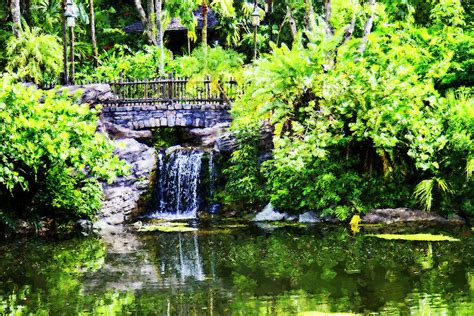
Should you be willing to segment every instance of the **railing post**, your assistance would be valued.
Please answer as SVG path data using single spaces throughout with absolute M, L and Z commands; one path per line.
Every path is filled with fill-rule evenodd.
M 120 72 L 119 75 L 119 81 L 120 85 L 119 83 L 121 94 L 121 99 L 124 100 L 125 98 L 125 91 L 124 87 L 126 86 L 123 85 L 124 77 L 123 72 Z
M 210 101 L 211 97 L 211 86 L 210 88 L 211 79 L 210 75 L 207 75 L 206 86 L 207 99 Z
M 174 87 L 173 82 L 173 75 L 172 72 L 169 76 L 169 98 L 171 103 L 173 103 L 173 91 Z
M 224 104 L 224 95 L 225 83 L 224 83 L 220 80 L 219 79 L 218 86 L 220 91 L 219 96 L 219 100 L 218 102 L 220 105 Z

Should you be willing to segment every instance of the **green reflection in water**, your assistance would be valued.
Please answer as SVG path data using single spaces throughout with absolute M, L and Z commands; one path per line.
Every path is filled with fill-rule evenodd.
M 22 315 L 30 313 L 38 315 L 113 315 L 117 314 L 164 315 L 224 315 L 228 314 L 247 315 L 283 315 L 328 313 L 437 314 L 471 315 L 474 308 L 474 236 L 456 235 L 462 242 L 418 242 L 390 241 L 351 235 L 343 229 L 334 227 L 296 228 L 278 229 L 270 232 L 251 227 L 235 229 L 225 234 L 208 234 L 204 231 L 184 233 L 159 233 L 136 235 L 124 232 L 115 235 L 50 243 L 8 244 L 0 247 L 0 314 Z

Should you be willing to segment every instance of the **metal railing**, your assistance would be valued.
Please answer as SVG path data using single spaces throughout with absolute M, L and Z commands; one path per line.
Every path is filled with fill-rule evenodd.
M 112 91 L 118 98 L 105 103 L 109 106 L 145 105 L 171 104 L 208 105 L 228 105 L 239 96 L 241 92 L 236 81 L 230 81 L 222 82 L 212 81 L 209 77 L 204 80 L 190 80 L 187 78 L 175 77 L 171 76 L 145 80 L 127 81 L 122 80 L 113 82 L 109 82 Z

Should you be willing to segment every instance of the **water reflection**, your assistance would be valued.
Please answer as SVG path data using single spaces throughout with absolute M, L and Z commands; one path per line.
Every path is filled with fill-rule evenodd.
M 149 253 L 143 249 L 143 243 L 136 235 L 129 233 L 125 227 L 118 227 L 112 232 L 107 232 L 101 236 L 100 241 L 106 247 L 106 253 L 102 267 L 97 270 L 84 273 L 84 280 L 83 284 L 85 293 L 95 293 L 100 290 L 105 289 L 116 291 L 134 291 L 157 284 L 162 280 L 159 272 Z
M 185 233 L 138 235 L 123 231 L 114 235 L 47 244 L 8 245 L 0 247 L 0 314 L 21 313 L 74 315 L 81 312 L 92 314 L 113 314 L 220 315 L 232 314 L 251 315 L 273 315 L 297 314 L 310 311 L 397 314 L 443 314 L 470 315 L 474 307 L 474 237 L 461 235 L 462 241 L 457 243 L 398 242 L 351 236 L 343 229 L 331 227 L 317 227 L 312 229 L 263 231 L 256 228 L 235 230 L 231 233 L 219 234 L 204 231 Z

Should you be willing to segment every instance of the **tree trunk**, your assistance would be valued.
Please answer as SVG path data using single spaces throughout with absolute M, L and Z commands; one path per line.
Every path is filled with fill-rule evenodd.
M 157 35 L 157 31 L 155 21 L 156 23 L 155 6 L 155 1 L 153 0 L 147 0 L 147 28 L 152 35 L 155 39 L 156 42 Z
M 204 57 L 204 69 L 207 70 L 207 65 L 208 65 L 207 61 L 208 49 L 208 43 L 207 45 L 208 39 L 207 40 L 208 34 L 207 35 L 208 18 L 208 8 L 206 0 L 202 0 L 202 15 L 203 19 L 202 32 L 202 38 Z
M 305 16 L 306 28 L 311 32 L 315 31 L 316 25 L 316 21 L 314 9 L 313 5 L 312 0 L 305 0 L 306 12 Z
M 164 48 L 163 35 L 162 12 L 162 0 L 155 0 L 155 4 L 156 22 L 155 24 L 157 28 L 157 44 L 160 49 L 160 53 L 159 70 L 160 74 L 164 74 Z
M 266 5 L 268 9 L 268 12 L 266 12 L 266 16 L 268 21 L 269 31 L 269 40 L 270 42 L 274 39 L 272 39 L 273 35 L 272 23 L 273 21 L 272 16 L 273 16 L 272 12 L 273 4 L 273 0 L 266 0 Z
M 63 51 L 63 84 L 68 86 L 69 82 L 68 66 L 67 45 L 67 21 L 65 16 L 66 6 L 66 0 L 62 0 L 62 19 Z
M 324 17 L 326 33 L 329 36 L 333 36 L 334 34 L 334 30 L 330 22 L 332 6 L 331 4 L 331 0 L 325 0 L 324 5 Z
M 365 51 L 366 45 L 368 38 L 368 36 L 371 32 L 373 25 L 374 14 L 375 6 L 375 0 L 369 0 L 370 10 L 370 15 L 364 26 L 364 31 L 362 41 L 360 44 L 358 48 L 358 52 L 361 54 Z
M 95 20 L 94 2 L 93 0 L 89 0 L 90 10 L 90 19 L 91 33 L 92 47 L 94 62 L 95 67 L 99 66 L 98 65 L 98 53 L 96 37 Z
M 355 13 L 354 13 L 350 24 L 347 27 L 344 32 L 344 38 L 342 44 L 346 43 L 348 41 L 352 38 L 353 33 L 355 29 L 356 16 Z
M 203 20 L 202 29 L 202 40 L 204 48 L 206 45 L 207 47 L 208 39 L 208 28 L 207 30 L 208 22 L 208 7 L 206 1 L 207 0 L 203 0 L 202 3 L 202 16 Z
M 11 0 L 10 5 L 10 13 L 12 17 L 12 22 L 13 22 L 12 27 L 13 35 L 18 38 L 21 31 L 21 17 L 20 0 Z
M 153 45 L 157 45 L 156 38 L 153 34 L 153 30 L 148 19 L 146 14 L 142 6 L 141 1 L 142 0 L 134 0 L 134 3 L 144 28 L 145 33 L 149 40 Z
M 69 80 L 71 84 L 74 84 L 75 76 L 75 62 L 74 49 L 75 45 L 74 40 L 75 42 L 74 32 L 74 28 L 75 27 L 71 26 L 69 28 L 69 35 L 70 53 L 69 51 L 70 57 L 69 55 L 70 59 L 71 69 L 69 77 Z
M 292 36 L 292 38 L 294 41 L 297 35 L 297 29 L 296 22 L 292 14 L 292 12 L 289 6 L 287 6 L 287 14 L 289 22 L 291 34 Z

